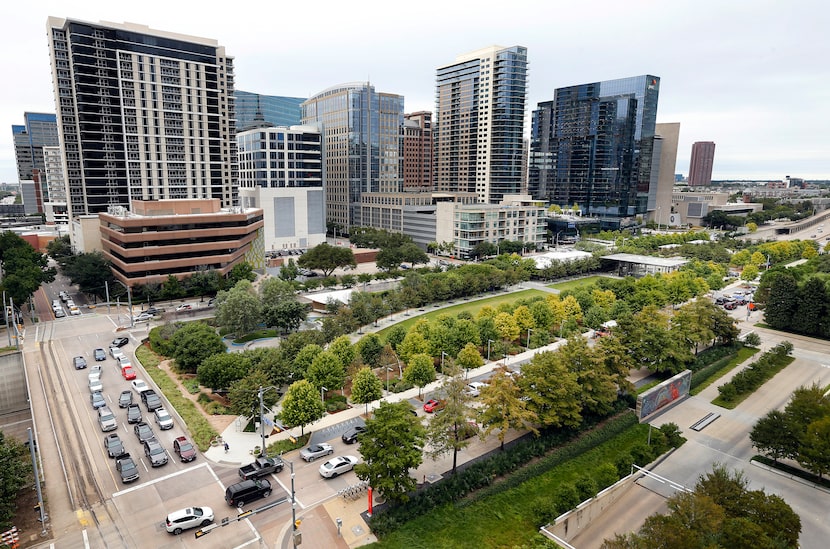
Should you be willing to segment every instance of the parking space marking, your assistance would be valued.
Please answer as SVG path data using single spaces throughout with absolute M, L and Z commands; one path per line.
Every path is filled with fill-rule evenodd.
M 157 483 L 189 472 L 199 468 L 208 467 L 208 463 L 202 462 L 200 464 L 181 471 L 175 472 L 165 476 L 146 482 L 112 494 L 112 498 L 118 497 Z

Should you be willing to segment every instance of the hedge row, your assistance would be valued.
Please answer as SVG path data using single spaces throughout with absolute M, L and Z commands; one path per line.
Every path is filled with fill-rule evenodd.
M 376 536 L 383 536 L 414 517 L 426 513 L 439 506 L 459 500 L 476 490 L 492 486 L 493 493 L 512 487 L 547 470 L 612 438 L 637 422 L 636 415 L 624 411 L 619 415 L 605 421 L 602 426 L 589 432 L 584 432 L 597 425 L 602 419 L 586 420 L 578 429 L 568 430 L 563 429 L 543 431 L 540 436 L 523 441 L 474 463 L 462 471 L 442 481 L 413 494 L 408 502 L 376 513 L 370 521 L 370 527 Z M 519 469 L 525 464 L 557 447 L 561 447 L 548 457 L 494 485 L 496 479 Z M 620 401 L 620 408 L 625 408 L 625 403 Z M 574 442 L 564 446 L 569 440 Z
M 729 354 L 707 366 L 694 372 L 691 378 L 691 395 L 696 395 L 715 381 L 758 352 L 758 349 L 747 347 L 742 347 L 739 343 L 729 347 L 731 351 Z
M 765 353 L 756 361 L 743 370 L 739 372 L 727 383 L 718 387 L 719 396 L 712 403 L 731 409 L 789 364 L 794 360 L 790 355 L 793 349 L 792 343 L 784 341 Z

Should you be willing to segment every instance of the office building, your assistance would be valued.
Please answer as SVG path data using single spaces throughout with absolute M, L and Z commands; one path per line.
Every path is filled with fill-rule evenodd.
M 235 99 L 236 131 L 241 132 L 256 126 L 263 121 L 273 126 L 282 126 L 289 127 L 301 124 L 301 105 L 305 98 L 285 97 L 259 94 L 236 89 L 234 93 Z
M 66 187 L 66 182 L 63 172 L 63 158 L 59 146 L 43 147 L 44 170 L 40 177 L 45 180 L 48 197 L 48 201 L 44 203 L 44 212 L 48 224 L 56 223 L 65 224 L 69 222 L 68 213 Z
M 499 203 L 504 196 L 520 194 L 525 185 L 523 168 L 523 129 L 526 106 L 527 82 L 527 49 L 520 46 L 508 47 L 493 46 L 456 57 L 454 63 L 437 68 L 436 78 L 436 105 L 433 133 L 435 144 L 435 190 L 443 192 L 476 192 L 480 202 Z
M 636 223 L 636 217 L 648 214 L 656 199 L 659 164 L 655 156 L 655 128 L 660 78 L 650 75 L 634 77 L 555 89 L 553 101 L 540 102 L 534 113 L 529 173 L 530 177 L 529 187 L 534 198 L 546 200 L 564 207 L 578 206 L 584 215 L 600 217 L 602 227 L 615 228 Z
M 414 192 L 432 191 L 433 164 L 432 113 L 426 111 L 404 114 L 403 139 L 403 157 L 402 161 L 403 175 L 403 190 Z
M 368 81 L 334 86 L 313 96 L 302 104 L 302 124 L 319 125 L 323 132 L 325 175 L 326 219 L 343 230 L 364 224 L 361 218 L 361 194 L 368 192 L 398 192 L 401 188 L 401 154 L 404 98 L 400 95 L 378 92 Z
M 264 269 L 263 226 L 262 210 L 238 207 L 222 208 L 218 199 L 194 199 L 133 201 L 130 209 L 120 206 L 111 206 L 109 212 L 98 213 L 101 248 L 104 255 L 111 263 L 114 276 L 128 286 L 162 283 L 171 275 L 182 281 L 199 271 L 215 270 L 224 275 L 228 274 L 234 265 L 246 261 L 256 269 Z
M 649 200 L 648 208 L 652 220 L 657 222 L 658 228 L 669 226 L 673 218 L 672 195 L 675 183 L 675 173 L 680 127 L 680 123 L 656 123 L 655 128 L 655 146 L 654 163 L 657 167 L 657 177 L 653 201 Z
M 318 128 L 309 126 L 294 126 L 289 127 L 264 127 L 237 133 L 237 140 L 239 159 L 239 187 L 240 204 L 246 208 L 257 208 L 263 211 L 263 229 L 264 247 L 266 251 L 309 248 L 326 241 L 325 204 L 323 184 L 322 137 Z
M 688 183 L 691 186 L 707 186 L 711 185 L 711 181 L 715 148 L 715 143 L 710 141 L 703 142 L 695 142 L 692 147 L 690 167 Z
M 218 199 L 223 206 L 235 206 L 237 170 L 234 112 L 234 61 L 215 40 L 155 30 L 143 25 L 87 22 L 50 17 L 47 22 L 55 100 L 68 189 L 69 212 L 72 217 L 106 211 L 113 205 L 129 206 L 132 200 L 188 199 Z
M 43 153 L 43 147 L 59 145 L 59 140 L 56 115 L 51 113 L 35 113 L 25 112 L 23 125 L 13 125 L 12 129 L 18 175 L 18 181 L 32 180 L 34 170 L 44 171 Z

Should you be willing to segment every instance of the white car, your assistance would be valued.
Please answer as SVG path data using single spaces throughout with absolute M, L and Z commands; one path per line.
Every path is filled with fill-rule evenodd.
M 99 377 L 90 377 L 88 384 L 90 393 L 98 392 L 103 390 L 103 385 Z
M 146 313 L 142 313 L 136 317 L 135 318 L 135 322 L 139 322 L 150 321 L 153 317 L 153 315 Z
M 358 462 L 358 457 L 348 455 L 346 456 L 338 456 L 327 461 L 320 466 L 319 471 L 322 477 L 327 478 L 334 478 L 339 475 L 352 470 Z
M 159 408 L 154 411 L 154 417 L 156 422 L 161 430 L 165 430 L 172 429 L 174 425 L 173 420 L 169 413 L 163 408 Z
M 119 347 L 112 346 L 111 348 L 110 346 L 110 355 L 116 360 L 118 360 L 122 357 L 126 357 Z
M 73 316 L 77 315 L 81 315 L 81 313 L 80 309 L 76 306 L 70 306 L 69 309 L 70 315 L 74 315 Z
M 166 518 L 165 524 L 168 532 L 176 535 L 180 534 L 183 530 L 199 526 L 206 526 L 214 521 L 214 511 L 209 507 L 193 507 L 172 512 Z
M 134 391 L 139 395 L 143 392 L 148 390 L 151 388 L 143 380 L 139 379 L 134 379 L 136 380 L 131 381 L 131 386 Z
M 131 367 L 132 366 L 131 362 L 129 358 L 122 354 L 119 358 L 116 359 L 118 363 L 119 368 L 127 367 Z
M 488 384 L 481 382 L 474 382 L 469 383 L 465 389 L 468 395 L 472 397 L 479 397 L 481 390 Z

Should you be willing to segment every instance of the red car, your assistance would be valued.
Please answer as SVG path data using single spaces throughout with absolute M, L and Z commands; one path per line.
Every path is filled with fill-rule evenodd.
M 424 404 L 423 409 L 428 413 L 432 413 L 436 411 L 441 410 L 445 407 L 444 401 L 434 399 L 430 399 Z
M 134 370 L 132 367 L 128 366 L 124 366 L 121 370 L 122 376 L 123 376 L 125 380 L 132 380 L 136 379 L 136 375 Z
M 196 450 L 186 437 L 181 436 L 173 440 L 173 446 L 174 452 L 178 455 L 182 462 L 189 462 L 195 460 L 197 455 Z

